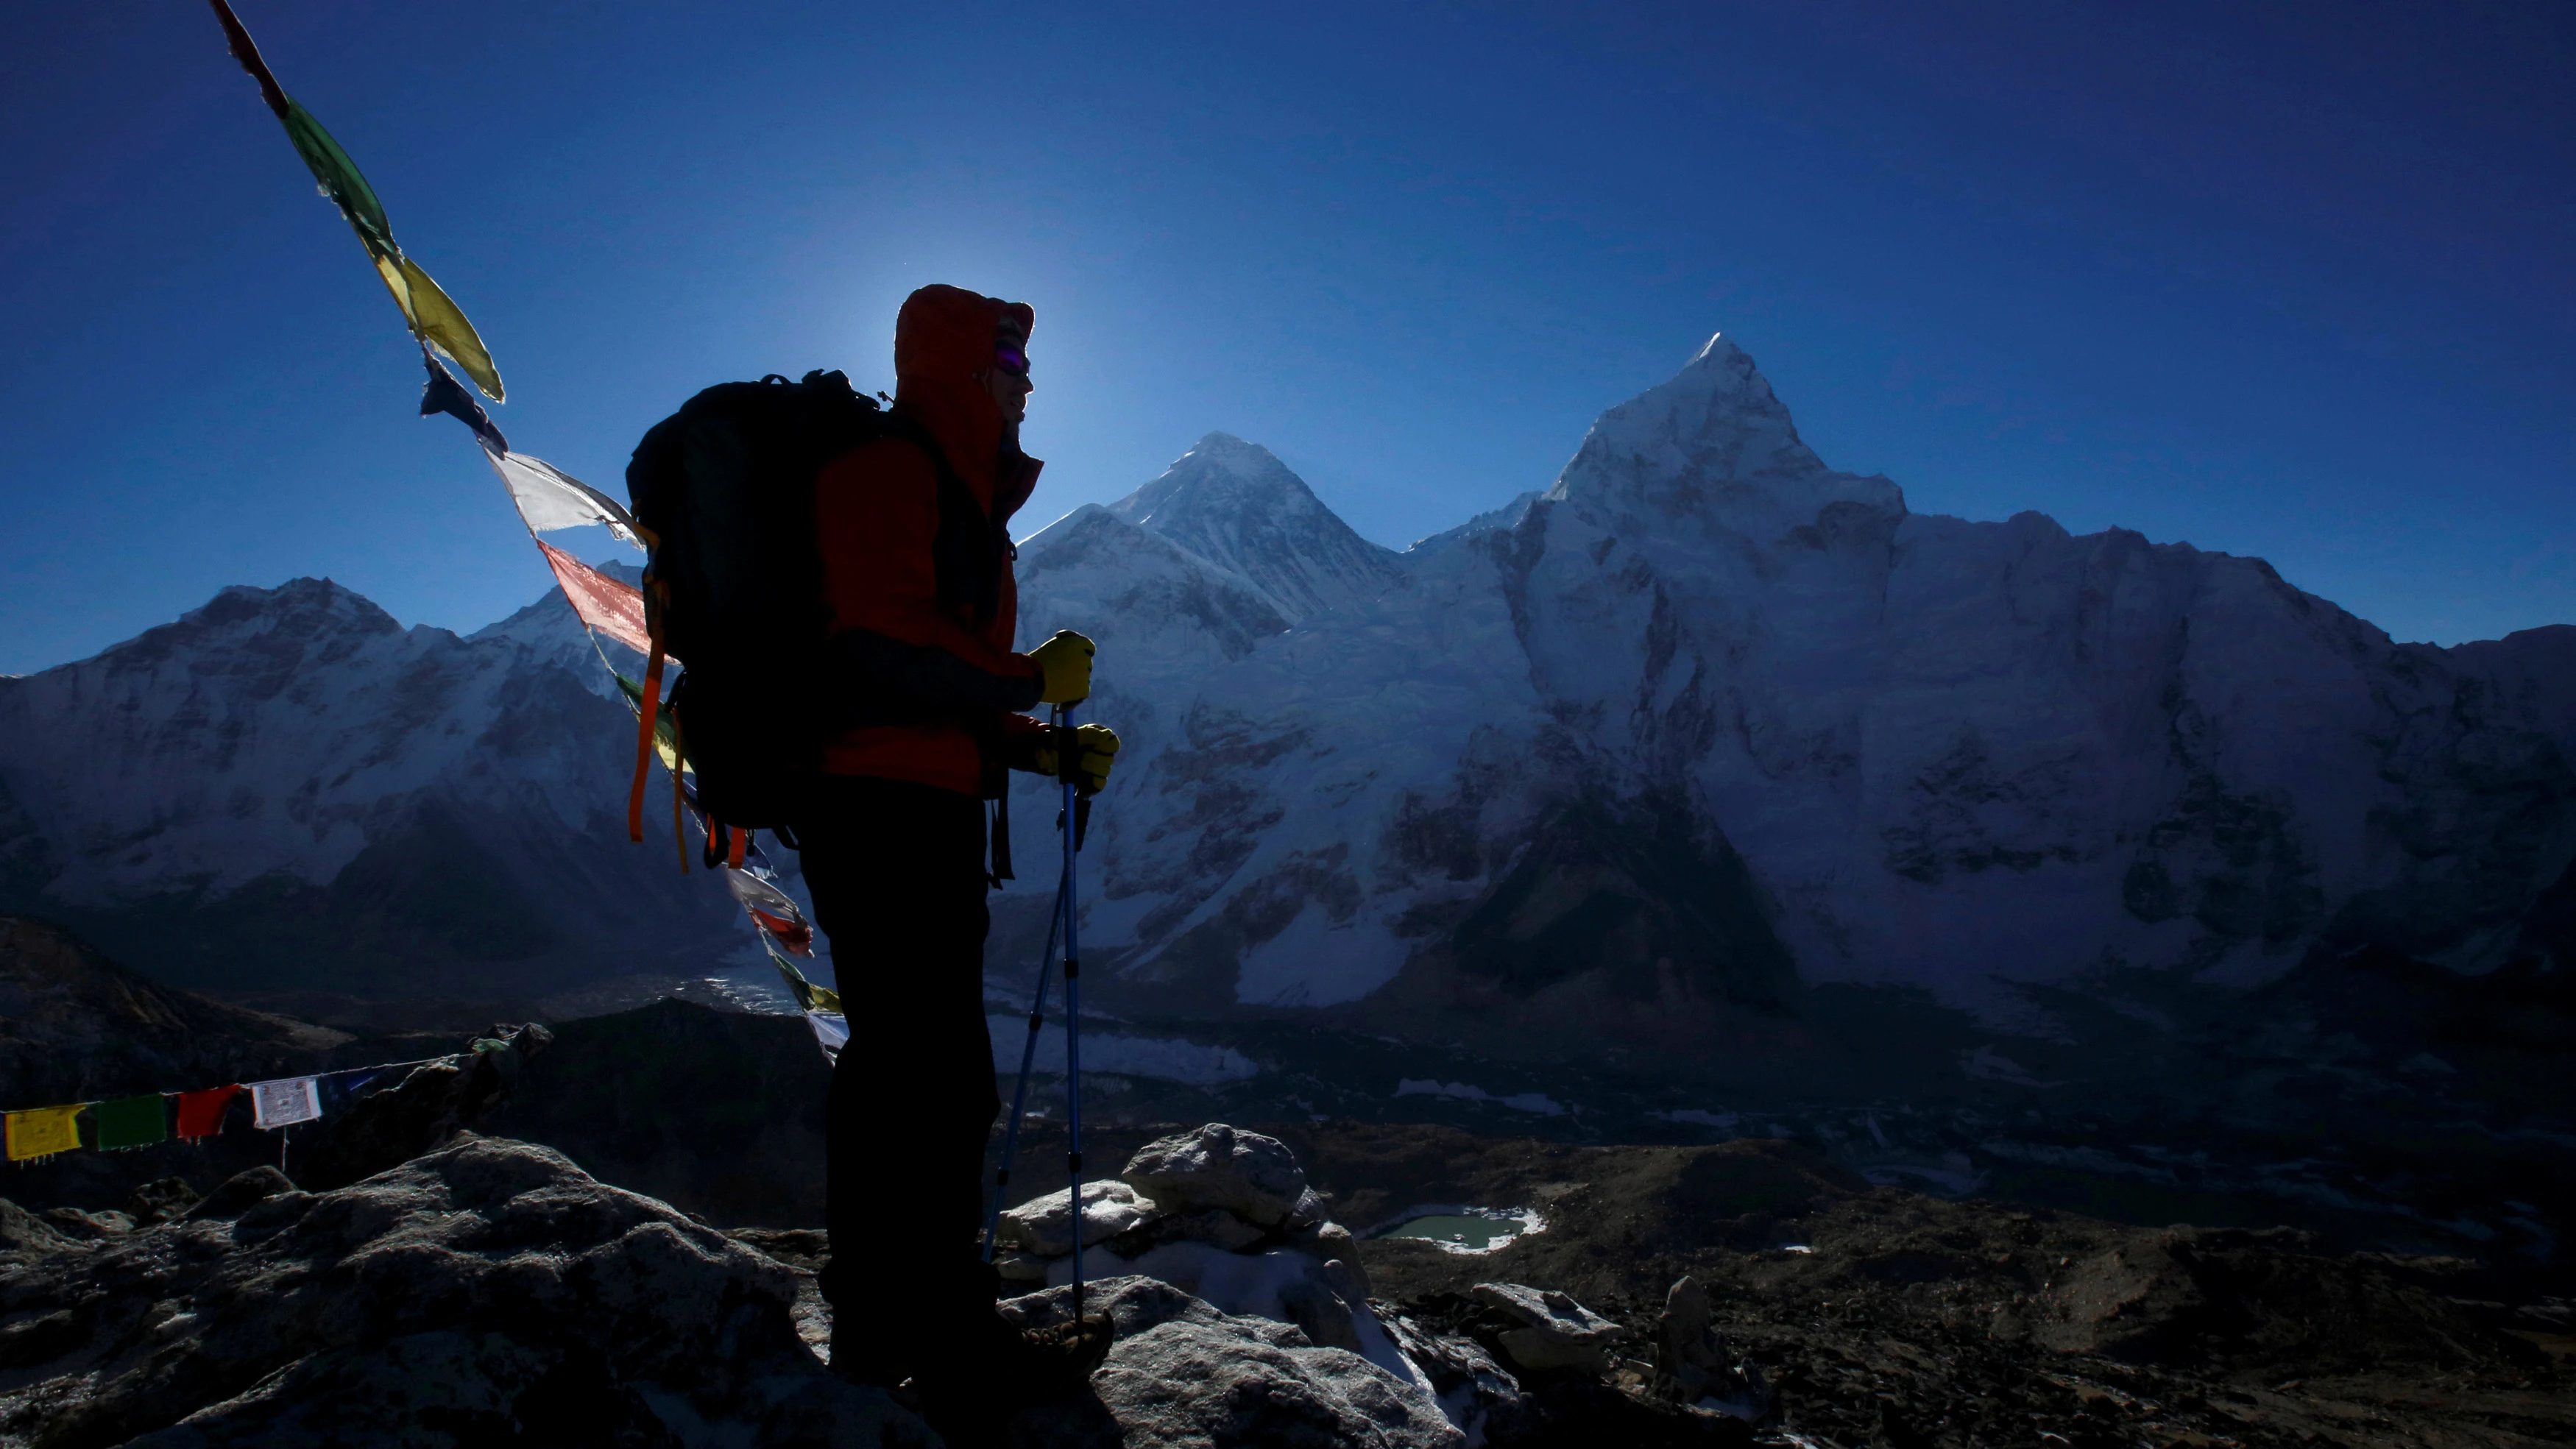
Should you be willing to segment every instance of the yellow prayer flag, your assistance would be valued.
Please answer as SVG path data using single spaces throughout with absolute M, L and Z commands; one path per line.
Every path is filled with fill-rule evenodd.
M 506 395 L 494 362 L 469 320 L 418 263 L 407 256 L 397 258 L 370 251 L 371 260 L 415 335 L 455 361 L 486 395 L 499 402 Z
M 495 364 L 475 329 L 456 305 L 416 262 L 406 256 L 401 263 L 411 305 L 408 310 L 419 336 L 455 360 L 482 391 L 496 402 L 506 398 Z
M 87 1104 L 74 1104 L 6 1113 L 5 1122 L 6 1155 L 9 1161 L 30 1160 L 77 1149 L 80 1143 L 76 1119 Z

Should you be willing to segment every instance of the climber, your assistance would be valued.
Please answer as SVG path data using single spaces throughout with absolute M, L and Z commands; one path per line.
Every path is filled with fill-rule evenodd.
M 987 889 L 1009 872 L 1000 829 L 987 872 L 987 802 L 1002 798 L 1006 769 L 1074 772 L 1086 793 L 1105 785 L 1118 740 L 1105 726 L 1053 730 L 1022 712 L 1087 698 L 1094 648 L 1086 637 L 1063 631 L 1026 654 L 1011 652 L 1017 616 L 1008 521 L 1029 496 L 1042 465 L 1021 451 L 1032 309 L 937 284 L 912 293 L 896 319 L 897 416 L 909 435 L 880 438 L 827 462 L 815 483 L 816 524 L 838 676 L 868 703 L 860 724 L 827 744 L 820 798 L 794 831 L 819 924 L 829 938 L 851 1035 L 834 1072 L 827 1105 L 827 1218 L 832 1254 L 820 1287 L 833 1306 L 832 1366 L 849 1377 L 891 1385 L 912 1378 L 926 1410 L 950 1434 L 1004 1409 L 1013 1390 L 1045 1393 L 1078 1387 L 1108 1348 L 1105 1322 L 1025 1338 L 994 1311 L 998 1282 L 978 1253 L 986 1140 L 1000 1110 L 982 994 Z

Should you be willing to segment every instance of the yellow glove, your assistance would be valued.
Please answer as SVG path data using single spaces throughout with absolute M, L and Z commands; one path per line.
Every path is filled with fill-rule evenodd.
M 1078 704 L 1089 696 L 1095 645 L 1087 636 L 1063 629 L 1030 652 L 1030 657 L 1040 664 L 1042 671 L 1041 704 Z
M 1078 784 L 1083 794 L 1093 794 L 1105 787 L 1120 745 L 1119 737 L 1108 726 L 1084 723 L 1074 730 Z M 1061 731 L 1049 730 L 1031 754 L 1032 767 L 1039 774 L 1061 776 L 1058 748 Z

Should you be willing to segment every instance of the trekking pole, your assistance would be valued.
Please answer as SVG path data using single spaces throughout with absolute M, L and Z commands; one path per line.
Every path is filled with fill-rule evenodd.
M 1073 1245 L 1071 1278 L 1075 1321 L 1081 1320 L 1084 1303 L 1084 1218 L 1081 1137 L 1079 1045 L 1079 973 L 1077 872 L 1080 826 L 1077 808 L 1077 781 L 1081 759 L 1072 731 L 1073 704 L 1062 706 L 1059 721 L 1065 733 L 1058 746 L 1059 764 L 1063 774 L 1061 827 L 1063 844 L 1063 972 L 1066 993 L 1067 1099 L 1069 1141 L 1068 1154 Z
M 1053 969 L 1066 895 L 1061 876 L 1041 962 L 1041 972 L 1028 1018 L 1022 1058 L 999 1165 L 993 1185 L 983 1246 L 983 1261 L 992 1262 L 996 1251 L 999 1217 L 1015 1160 L 1017 1143 L 1043 1020 L 1043 1011 Z

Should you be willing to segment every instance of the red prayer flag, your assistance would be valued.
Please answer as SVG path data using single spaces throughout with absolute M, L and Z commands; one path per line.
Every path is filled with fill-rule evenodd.
M 225 1112 L 234 1096 L 243 1089 L 237 1084 L 179 1094 L 175 1135 L 184 1140 L 199 1140 L 220 1134 Z
M 582 622 L 590 629 L 644 654 L 650 651 L 642 594 L 635 588 L 587 566 L 559 549 L 538 540 L 563 590 Z

